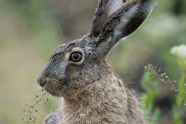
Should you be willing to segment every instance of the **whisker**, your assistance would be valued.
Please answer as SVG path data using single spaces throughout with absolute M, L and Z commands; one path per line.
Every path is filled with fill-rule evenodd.
M 40 70 L 42 69 L 37 65 L 37 64 L 32 61 L 29 62 L 32 63 L 34 65 L 35 65 L 36 68 Z
M 51 30 L 51 34 L 52 32 L 55 36 L 55 32 Z
M 58 23 L 60 29 L 61 35 L 62 37 L 62 30 L 60 24 Z
M 37 56 L 36 58 L 40 60 L 40 61 L 44 63 L 44 62 L 41 58 Z
M 77 37 L 77 39 L 79 35 L 78 34 L 78 29 L 76 29 L 77 34 L 76 32 Z
M 44 39 L 51 42 L 49 39 L 45 38 Z

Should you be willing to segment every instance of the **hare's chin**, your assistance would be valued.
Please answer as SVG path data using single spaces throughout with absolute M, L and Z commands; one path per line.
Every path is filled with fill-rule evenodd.
M 57 97 L 59 97 L 64 96 L 60 93 L 58 93 L 60 92 L 56 90 L 54 91 L 43 87 L 44 90 L 51 95 Z
M 58 97 L 62 97 L 66 94 L 67 90 L 64 89 L 67 89 L 63 87 L 62 89 L 61 87 L 61 90 L 52 85 L 45 83 L 47 84 L 44 84 L 42 88 L 48 93 L 52 95 L 53 96 Z

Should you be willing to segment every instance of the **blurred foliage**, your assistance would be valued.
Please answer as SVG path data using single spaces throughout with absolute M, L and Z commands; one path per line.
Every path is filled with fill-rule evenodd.
M 158 121 L 161 111 L 159 107 L 154 108 L 153 105 L 154 107 L 154 102 L 160 94 L 159 95 L 160 91 L 160 88 L 158 84 L 157 80 L 155 80 L 150 76 L 148 75 L 151 75 L 150 72 L 145 72 L 142 77 L 140 83 L 142 87 L 145 91 L 143 94 L 142 92 L 140 98 L 141 103 L 144 107 L 145 112 L 146 116 L 149 123 L 156 124 Z
M 24 115 L 25 102 L 28 102 L 40 89 L 36 82 L 37 75 L 53 53 L 58 45 L 62 44 L 74 39 L 79 38 L 90 31 L 92 20 L 96 6 L 97 0 L 92 1 L 82 0 L 4 0 L 0 0 L 0 50 L 1 48 L 0 57 L 0 121 L 1 124 L 11 124 L 20 123 L 21 119 Z M 113 70 L 122 78 L 124 82 L 134 82 L 132 87 L 144 93 L 151 92 L 144 87 L 140 85 L 140 80 L 144 80 L 142 77 L 144 69 L 143 68 L 148 62 L 163 68 L 163 71 L 167 73 L 171 79 L 178 79 L 181 77 L 179 65 L 175 56 L 172 56 L 169 51 L 173 46 L 181 44 L 186 44 L 186 0 L 160 0 L 150 16 L 138 30 L 124 41 L 115 46 L 108 56 L 108 60 L 111 65 Z M 147 97 L 146 102 L 150 105 L 154 100 L 154 102 L 150 108 L 153 110 L 158 107 L 161 111 L 161 115 L 158 124 L 173 123 L 174 118 L 172 115 L 172 105 L 177 106 L 174 99 L 177 94 L 163 87 L 159 87 L 157 91 L 152 90 L 157 93 L 155 97 Z M 55 102 L 59 98 L 49 97 L 49 104 L 38 106 L 38 112 L 35 113 L 38 121 L 42 121 L 45 116 L 51 111 L 55 109 Z M 186 123 L 186 114 L 182 115 L 184 123 Z
M 171 53 L 174 55 L 176 55 L 177 59 L 180 69 L 180 76 L 181 74 L 179 81 L 178 80 L 179 85 L 178 90 L 179 91 L 175 97 L 174 100 L 175 98 L 175 103 L 173 103 L 172 108 L 173 116 L 174 120 L 174 124 L 183 124 L 185 123 L 184 118 L 184 114 L 186 114 L 186 87 L 185 89 L 186 83 L 186 45 L 179 45 L 181 46 L 176 46 L 171 49 Z
M 172 81 L 166 74 L 161 72 L 161 68 L 157 69 L 157 68 L 158 67 L 151 64 L 147 64 L 149 65 L 145 66 L 145 73 L 141 80 L 141 83 L 142 87 L 145 91 L 146 92 L 141 95 L 142 98 L 141 101 L 144 105 L 147 112 L 147 115 L 149 115 L 154 112 L 152 112 L 152 107 L 154 104 L 155 99 L 158 95 L 159 91 L 159 87 L 155 86 L 154 85 L 154 84 L 157 85 L 150 77 L 156 77 L 156 80 L 161 83 L 165 84 L 166 88 L 171 86 L 171 90 L 177 92 L 176 96 L 173 97 L 174 101 L 171 106 L 172 106 L 173 118 L 174 124 L 184 124 L 184 116 L 186 108 L 186 92 L 185 88 L 186 84 L 186 45 L 183 45 L 183 44 L 179 46 L 175 46 L 171 48 L 170 53 L 177 56 L 178 59 L 177 59 L 181 71 L 180 72 L 181 77 L 179 81 Z M 159 115 L 160 109 L 155 108 L 155 114 L 151 117 L 154 118 L 155 116 L 156 120 L 155 122 L 150 120 L 151 123 L 156 123 L 158 119 L 157 116 Z M 149 76 L 146 75 L 148 72 Z

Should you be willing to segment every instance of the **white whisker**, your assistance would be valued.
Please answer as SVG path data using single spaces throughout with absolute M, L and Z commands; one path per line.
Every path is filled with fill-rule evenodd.
M 61 35 L 62 37 L 62 30 L 60 24 L 58 23 L 60 29 Z
M 51 30 L 51 33 L 55 35 L 55 32 Z

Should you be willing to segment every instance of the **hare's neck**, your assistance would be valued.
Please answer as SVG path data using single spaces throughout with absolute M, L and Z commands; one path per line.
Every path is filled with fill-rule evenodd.
M 128 111 L 128 106 L 127 102 L 128 98 L 127 94 L 126 89 L 121 80 L 113 74 L 112 74 L 107 77 L 105 77 L 98 81 L 89 85 L 84 88 L 74 91 L 69 92 L 70 96 L 68 98 L 64 98 L 62 102 L 61 108 L 62 112 L 62 116 L 65 123 L 69 122 L 74 123 L 86 123 L 94 121 L 101 121 L 107 123 L 111 121 L 126 123 L 128 119 L 127 118 L 126 112 Z M 94 122 L 97 123 L 99 122 Z

